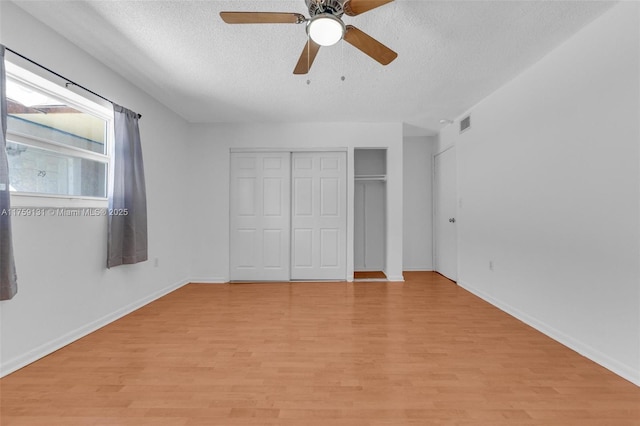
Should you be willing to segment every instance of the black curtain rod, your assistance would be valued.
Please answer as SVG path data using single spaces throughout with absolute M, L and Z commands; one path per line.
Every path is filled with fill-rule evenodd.
M 60 78 L 66 81 L 65 87 L 68 87 L 68 85 L 72 85 L 84 90 L 85 91 L 112 104 L 117 104 L 109 99 L 81 85 L 67 78 L 45 66 L 5 46 L 5 49 L 10 52 L 35 65 Z M 138 113 L 138 118 L 142 118 L 142 115 Z

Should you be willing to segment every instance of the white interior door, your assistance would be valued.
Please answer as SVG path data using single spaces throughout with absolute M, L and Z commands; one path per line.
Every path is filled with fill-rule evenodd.
M 314 280 L 318 279 L 335 280 L 346 280 L 346 152 L 309 152 L 307 153 L 293 153 L 291 169 L 292 184 L 291 225 L 291 280 Z
M 381 180 L 356 180 L 355 187 L 354 220 L 354 271 L 385 271 L 385 235 L 386 231 L 385 216 L 385 182 Z
M 436 271 L 452 280 L 457 282 L 457 230 L 456 215 L 457 211 L 456 156 L 455 148 L 451 148 L 435 156 L 434 167 L 434 232 L 435 236 L 434 261 Z
M 290 153 L 231 153 L 230 209 L 230 280 L 266 281 L 290 279 Z

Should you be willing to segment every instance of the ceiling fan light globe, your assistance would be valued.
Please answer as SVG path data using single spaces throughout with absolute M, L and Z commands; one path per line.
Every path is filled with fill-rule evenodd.
M 322 14 L 314 17 L 310 20 L 307 26 L 307 32 L 310 38 L 316 43 L 321 46 L 330 46 L 335 44 L 343 38 L 345 31 L 344 23 L 338 18 L 329 14 Z

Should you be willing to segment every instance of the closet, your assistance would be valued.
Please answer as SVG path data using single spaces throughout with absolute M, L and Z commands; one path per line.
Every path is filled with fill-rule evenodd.
M 354 149 L 354 172 L 355 178 L 354 195 L 354 272 L 385 271 L 386 237 L 386 149 Z
M 232 281 L 342 280 L 346 277 L 346 152 L 231 152 L 230 199 L 230 277 Z

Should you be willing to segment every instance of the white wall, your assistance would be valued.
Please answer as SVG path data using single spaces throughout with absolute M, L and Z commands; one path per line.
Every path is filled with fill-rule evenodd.
M 458 158 L 458 192 L 462 205 L 458 212 L 459 252 L 459 284 L 465 287 L 624 377 L 640 385 L 640 165 L 639 4 L 627 1 L 616 6 L 511 82 L 471 109 L 471 129 L 459 136 L 456 123 L 441 132 L 438 151 L 456 143 Z M 489 261 L 493 261 L 494 271 L 489 270 Z
M 185 283 L 189 275 L 188 247 L 190 242 L 185 219 L 189 206 L 185 189 L 188 182 L 184 176 L 188 168 L 185 147 L 187 123 L 170 111 L 11 3 L 1 2 L 0 42 L 106 97 L 143 115 L 140 125 L 145 164 L 148 204 L 149 254 L 151 261 L 132 266 L 123 266 L 106 271 L 106 217 L 17 217 L 13 219 L 15 253 L 19 290 L 14 299 L 0 303 L 1 333 L 1 374 L 6 374 L 71 341 L 150 300 Z M 154 267 L 152 260 L 158 257 L 159 267 Z M 7 52 L 7 60 L 14 57 Z
M 403 266 L 404 270 L 417 270 L 428 271 L 433 270 L 433 256 L 432 243 L 433 239 L 432 226 L 432 157 L 435 137 L 405 137 L 403 154 L 404 192 Z
M 301 149 L 324 148 L 348 148 L 348 218 L 347 265 L 348 279 L 353 279 L 353 262 L 354 174 L 353 149 L 359 147 L 386 147 L 388 167 L 387 238 L 387 250 L 386 273 L 390 280 L 402 281 L 402 208 L 403 204 L 402 179 L 402 125 L 398 123 L 315 123 L 311 124 L 257 124 L 193 125 L 189 137 L 192 156 L 191 176 L 194 199 L 199 201 L 193 220 L 194 225 L 192 263 L 192 281 L 215 282 L 226 282 L 229 278 L 229 153 L 231 148 L 292 148 Z

